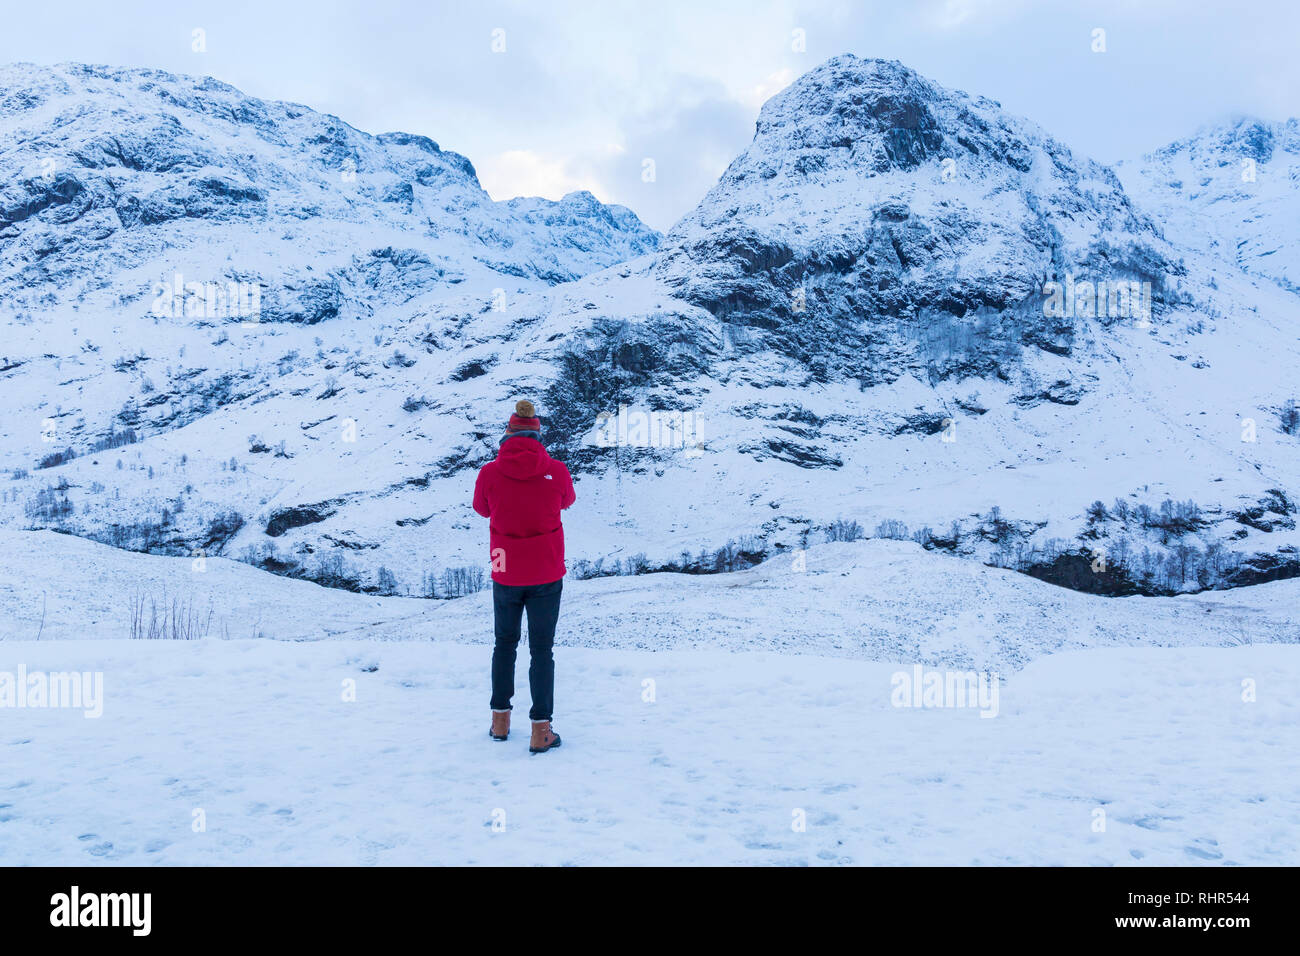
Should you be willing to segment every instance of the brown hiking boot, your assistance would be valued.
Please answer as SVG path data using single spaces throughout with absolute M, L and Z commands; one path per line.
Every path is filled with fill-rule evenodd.
M 507 740 L 509 734 L 510 716 L 510 710 L 505 710 L 501 711 L 493 710 L 491 722 L 490 735 L 494 740 L 501 741 Z
M 533 721 L 530 745 L 530 753 L 540 753 L 561 746 L 561 738 L 551 730 L 551 721 Z

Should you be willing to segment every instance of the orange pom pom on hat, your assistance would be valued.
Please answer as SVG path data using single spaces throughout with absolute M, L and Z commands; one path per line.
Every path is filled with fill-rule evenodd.
M 515 414 L 511 414 L 506 433 L 521 431 L 540 431 L 540 420 L 536 415 L 535 407 L 529 400 L 521 400 L 516 403 Z

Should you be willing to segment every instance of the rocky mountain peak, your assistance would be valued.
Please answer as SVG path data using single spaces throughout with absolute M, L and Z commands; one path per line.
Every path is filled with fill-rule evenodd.
M 844 56 L 834 58 L 801 78 L 763 107 L 752 144 L 734 161 L 698 207 L 671 230 L 657 258 L 656 273 L 681 296 L 734 326 L 746 327 L 748 348 L 772 348 L 809 366 L 873 381 L 915 370 L 929 376 L 1003 368 L 992 353 L 1017 354 L 1024 347 L 1069 355 L 1078 328 L 1042 320 L 1043 284 L 1074 273 L 1098 281 L 1150 282 L 1156 299 L 1179 268 L 1152 223 L 1134 210 L 1112 170 L 1073 153 L 1027 120 L 1008 114 L 995 102 L 942 88 L 897 62 Z M 994 337 L 963 328 L 954 333 L 982 353 L 937 370 L 918 357 L 929 329 L 956 324 L 970 327 L 990 320 L 1000 330 Z
M 757 122 L 755 142 L 782 149 L 846 149 L 867 154 L 870 165 L 881 171 L 891 168 L 912 169 L 939 151 L 944 141 L 932 105 L 939 92 L 921 76 L 897 62 L 841 55 L 818 67 L 764 105 Z

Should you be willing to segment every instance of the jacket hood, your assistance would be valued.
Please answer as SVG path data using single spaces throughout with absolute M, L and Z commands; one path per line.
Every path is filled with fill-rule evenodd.
M 519 480 L 526 480 L 538 476 L 551 462 L 541 443 L 533 437 L 514 435 L 507 438 L 501 445 L 496 459 L 503 473 L 508 477 Z

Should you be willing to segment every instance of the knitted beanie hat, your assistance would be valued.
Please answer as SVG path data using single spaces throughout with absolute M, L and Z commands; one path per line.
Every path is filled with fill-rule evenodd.
M 522 431 L 540 431 L 540 421 L 536 414 L 534 406 L 529 400 L 519 400 L 515 407 L 515 414 L 511 415 L 507 429 L 507 433 Z

